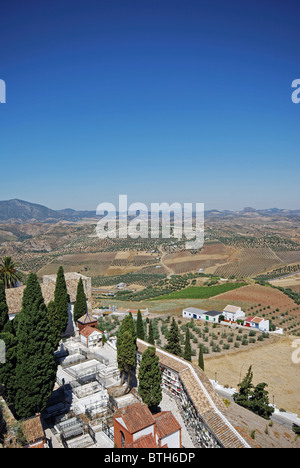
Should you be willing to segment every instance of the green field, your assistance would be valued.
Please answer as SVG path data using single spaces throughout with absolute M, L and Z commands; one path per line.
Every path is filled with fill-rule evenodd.
M 247 284 L 242 282 L 240 283 L 229 283 L 218 285 L 210 286 L 192 287 L 188 287 L 184 289 L 165 295 L 159 297 L 152 300 L 162 300 L 185 299 L 205 299 L 216 296 L 223 293 L 242 287 Z

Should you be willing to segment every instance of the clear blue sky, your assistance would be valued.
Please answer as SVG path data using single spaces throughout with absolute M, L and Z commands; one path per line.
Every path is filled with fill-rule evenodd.
M 206 209 L 241 209 L 245 206 L 291 208 L 300 208 L 300 105 L 291 103 L 292 81 L 300 77 L 300 4 L 298 0 L 251 0 L 84 0 L 36 1 L 12 0 L 1 4 L 0 53 L 0 76 L 7 84 L 7 104 L 0 104 L 0 145 L 1 167 L 0 200 L 18 198 L 46 205 L 52 208 L 94 209 L 102 201 L 117 203 L 119 194 L 127 194 L 129 202 L 204 202 Z

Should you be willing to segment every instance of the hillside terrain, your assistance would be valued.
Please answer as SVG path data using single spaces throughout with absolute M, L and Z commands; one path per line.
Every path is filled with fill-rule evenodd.
M 75 270 L 88 273 L 96 283 L 105 286 L 105 277 L 119 277 L 125 274 L 127 283 L 129 274 L 139 275 L 143 279 L 148 275 L 149 279 L 156 275 L 159 281 L 162 276 L 179 275 L 200 272 L 207 275 L 232 279 L 262 278 L 273 279 L 289 273 L 300 271 L 300 210 L 258 210 L 247 208 L 240 212 L 224 211 L 205 211 L 205 243 L 202 249 L 197 251 L 185 250 L 183 239 L 151 239 L 150 234 L 148 239 L 98 239 L 95 229 L 97 221 L 94 212 L 73 210 L 69 209 L 56 211 L 43 206 L 18 200 L 0 201 L 0 256 L 9 255 L 14 257 L 24 272 L 34 271 L 41 275 L 55 272 L 61 263 L 69 271 Z

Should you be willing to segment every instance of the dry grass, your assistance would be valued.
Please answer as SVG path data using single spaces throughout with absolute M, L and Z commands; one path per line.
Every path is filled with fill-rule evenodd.
M 292 361 L 292 354 L 294 350 L 291 345 L 293 341 L 291 337 L 284 337 L 275 343 L 267 344 L 262 347 L 254 348 L 218 357 L 210 357 L 205 360 L 205 371 L 209 378 L 214 379 L 217 371 L 217 379 L 221 385 L 227 385 L 232 388 L 236 388 L 240 380 L 244 376 L 251 364 L 254 372 L 254 383 L 267 382 L 271 403 L 274 397 L 277 408 L 283 408 L 288 411 L 300 414 L 299 384 L 300 378 L 300 364 L 294 364 Z

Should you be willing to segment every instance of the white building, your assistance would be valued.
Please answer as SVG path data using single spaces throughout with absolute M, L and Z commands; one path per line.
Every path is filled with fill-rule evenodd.
M 208 311 L 207 313 L 202 316 L 202 320 L 204 320 L 213 323 L 217 323 L 219 322 L 219 318 L 222 314 L 222 313 L 217 311 L 211 310 L 213 311 Z
M 241 307 L 239 307 L 231 305 L 227 305 L 225 309 L 223 310 L 223 314 L 222 314 L 227 321 L 232 321 L 234 322 L 239 319 L 243 319 L 245 317 L 245 313 L 242 311 Z
M 80 332 L 80 337 L 81 343 L 85 346 L 89 348 L 91 348 L 99 346 L 103 346 L 103 335 L 101 331 L 89 326 L 85 326 Z
M 182 313 L 183 318 L 191 319 L 200 320 L 213 323 L 218 323 L 219 319 L 219 318 L 222 314 L 221 312 L 215 311 L 208 311 L 192 307 L 186 309 L 184 309 Z
M 197 308 L 191 307 L 183 310 L 182 314 L 183 318 L 193 319 L 198 320 L 203 320 L 203 315 L 207 314 L 207 311 L 205 310 L 199 309 Z
M 244 320 L 244 326 L 247 326 L 253 329 L 258 330 L 264 332 L 269 332 L 269 320 L 266 320 L 262 318 L 258 317 L 254 316 L 256 317 L 249 317 Z

